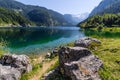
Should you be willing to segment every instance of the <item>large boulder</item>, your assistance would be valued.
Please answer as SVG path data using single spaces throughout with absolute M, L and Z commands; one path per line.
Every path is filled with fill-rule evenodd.
M 75 44 L 75 46 L 83 47 L 88 48 L 94 48 L 100 45 L 101 45 L 101 41 L 99 41 L 99 40 L 94 38 L 86 37 L 87 38 L 82 38 L 78 40 L 76 40 L 74 44 Z
M 100 80 L 98 73 L 97 74 L 98 70 L 102 67 L 102 62 L 103 61 L 99 60 L 99 58 L 93 55 L 92 52 L 85 48 L 79 47 L 62 47 L 59 52 L 59 63 L 61 70 L 64 70 L 61 72 L 64 72 L 64 76 L 65 75 L 71 79 L 72 80 Z
M 100 60 L 99 59 L 99 58 L 93 55 L 91 51 L 90 52 L 87 48 L 77 47 L 62 47 L 59 51 L 59 61 L 60 69 L 61 67 L 63 71 L 64 69 L 64 74 L 69 77 L 73 80 L 100 80 L 98 73 L 97 73 L 100 67 L 101 69 L 102 65 L 102 61 Z
M 71 78 L 71 80 L 101 80 L 98 74 L 98 72 L 100 68 L 102 65 L 102 63 L 96 56 L 92 55 L 90 56 L 89 56 L 82 58 L 78 61 L 74 61 L 69 63 L 65 63 L 63 69 L 64 67 L 65 73 L 65 75 Z
M 8 66 L 4 66 L 0 64 L 0 80 L 19 80 L 17 79 L 21 77 L 21 75 L 20 71 L 19 71 L 16 69 L 12 67 Z
M 45 80 L 54 80 L 55 78 L 54 78 L 55 75 L 56 79 L 59 79 L 57 78 L 57 75 L 59 76 L 59 73 L 61 74 L 61 77 L 63 75 L 65 76 L 65 78 L 68 78 L 64 80 L 101 80 L 98 74 L 98 72 L 99 70 L 102 66 L 103 64 L 101 60 L 99 60 L 99 58 L 96 56 L 92 54 L 92 52 L 88 50 L 87 48 L 83 48 L 83 47 L 61 47 L 61 49 L 59 50 L 59 71 L 57 71 L 58 72 L 59 72 L 57 75 L 55 74 L 56 73 L 56 70 L 54 70 L 48 73 L 45 77 Z M 52 79 L 51 79 L 52 78 Z
M 84 56 L 88 56 L 92 54 L 91 51 L 88 50 L 88 49 L 80 47 L 62 47 L 59 51 L 59 62 L 61 67 L 62 65 L 63 67 L 64 63 L 68 63 L 73 61 L 77 61 L 81 58 L 86 57 Z
M 3 55 L 0 59 L 0 80 L 3 79 L 1 80 L 18 80 L 18 77 L 19 79 L 21 75 L 32 70 L 32 65 L 30 64 L 29 57 L 25 55 L 20 55 L 10 54 L 7 54 Z M 9 78 L 10 76 L 10 79 Z

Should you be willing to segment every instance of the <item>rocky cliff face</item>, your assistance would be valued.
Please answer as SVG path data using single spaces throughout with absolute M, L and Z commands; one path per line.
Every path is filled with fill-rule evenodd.
M 110 13 L 119 13 L 120 11 L 120 0 L 102 0 L 100 4 L 95 8 L 93 10 L 90 15 L 91 16 L 93 16 L 97 14 L 97 15 L 101 14 Z
M 80 45 L 78 47 L 78 44 L 76 48 L 76 46 L 74 47 L 61 47 L 58 54 L 59 56 L 59 64 L 58 68 L 57 68 L 49 73 L 45 75 L 45 80 L 50 80 L 55 79 L 56 76 L 61 76 L 59 75 L 63 76 L 68 80 L 101 80 L 98 74 L 99 69 L 103 66 L 103 65 L 102 61 L 89 50 Z M 89 38 L 89 44 L 91 42 L 96 42 L 96 40 L 99 41 L 99 40 L 91 38 Z M 86 45 L 86 39 L 88 39 L 88 38 L 84 38 L 83 40 L 82 38 L 82 43 L 85 43 Z M 81 40 L 78 40 L 80 41 L 76 41 L 80 43 Z M 101 43 L 96 43 L 99 44 Z

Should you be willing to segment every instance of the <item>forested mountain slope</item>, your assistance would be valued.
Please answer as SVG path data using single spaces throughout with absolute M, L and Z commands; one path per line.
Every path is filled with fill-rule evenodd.
M 30 5 L 26 5 L 17 1 L 13 0 L 0 0 L 0 7 L 6 8 L 12 10 L 13 10 L 20 13 L 25 17 L 29 19 L 31 21 L 35 23 L 36 25 L 41 26 L 50 26 L 65 25 L 72 25 L 67 21 L 65 20 L 63 15 L 55 11 L 51 10 L 48 9 L 43 7 Z

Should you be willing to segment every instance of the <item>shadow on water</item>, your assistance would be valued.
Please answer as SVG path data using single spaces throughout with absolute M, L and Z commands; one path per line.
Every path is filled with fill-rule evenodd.
M 116 31 L 118 32 L 114 31 L 104 31 L 100 30 L 102 31 L 94 30 L 92 30 L 88 29 L 90 30 L 86 30 L 82 31 L 84 32 L 86 36 L 98 37 L 105 38 L 120 38 L 120 32 Z

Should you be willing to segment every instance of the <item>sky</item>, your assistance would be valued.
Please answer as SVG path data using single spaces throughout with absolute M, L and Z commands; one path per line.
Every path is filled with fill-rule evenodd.
M 35 5 L 39 6 L 37 5 L 48 8 L 49 9 L 51 9 L 55 11 L 59 12 L 63 14 L 78 14 L 87 13 L 85 12 L 89 13 L 103 0 L 17 0 L 17 1 L 27 4 L 31 5 Z

